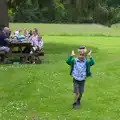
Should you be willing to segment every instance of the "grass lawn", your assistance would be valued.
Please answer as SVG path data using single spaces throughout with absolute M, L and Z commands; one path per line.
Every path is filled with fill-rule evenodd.
M 58 34 L 65 30 L 67 31 L 66 25 L 59 29 L 53 24 L 55 33 L 54 36 L 47 36 L 52 34 L 52 30 L 48 29 L 50 25 L 42 25 L 44 29 L 43 30 L 44 35 L 43 37 L 45 44 L 45 56 L 42 58 L 44 62 L 40 65 L 9 65 L 0 66 L 0 120 L 120 120 L 120 97 L 119 93 L 120 89 L 120 68 L 119 70 L 120 62 L 119 63 L 120 58 L 119 51 L 120 41 L 119 37 L 114 37 L 118 34 L 116 29 L 110 29 L 111 33 L 111 37 L 101 36 L 91 36 L 91 34 L 96 35 L 101 33 L 100 32 L 94 33 L 97 29 L 96 30 L 89 26 L 88 25 L 89 30 L 85 30 L 89 33 L 87 35 L 85 31 L 83 36 L 58 36 Z M 91 70 L 93 75 L 89 78 L 87 80 L 85 88 L 85 92 L 81 102 L 82 102 L 80 109 L 76 110 L 72 110 L 73 96 L 72 79 L 69 75 L 69 66 L 65 62 L 67 56 L 70 55 L 73 49 L 77 52 L 77 48 L 81 45 L 85 45 L 89 49 L 93 49 L 93 56 L 95 60 L 95 66 L 93 66 Z M 10 24 L 12 29 L 16 27 L 22 26 L 24 27 L 25 25 L 19 24 L 18 25 Z M 29 28 L 36 27 L 35 25 L 25 24 Z M 106 36 L 108 28 L 100 28 L 105 30 L 103 32 Z M 78 31 L 70 30 L 73 35 L 76 35 Z M 81 32 L 81 26 L 68 25 L 71 27 L 78 27 Z M 87 28 L 87 24 L 84 28 L 83 24 L 83 29 Z M 42 32 L 42 29 L 39 30 Z
M 19 29 L 23 29 L 26 28 L 30 30 L 31 29 L 35 28 L 35 27 L 39 28 L 40 34 L 45 35 L 61 36 L 65 36 L 69 35 L 74 36 L 81 36 L 79 35 L 84 36 L 120 36 L 120 29 L 119 24 L 117 25 L 113 25 L 112 28 L 109 28 L 101 25 L 91 24 L 93 25 L 89 24 L 80 24 L 82 25 L 76 24 L 28 24 L 24 23 L 23 25 L 23 23 L 19 24 L 17 23 L 13 23 L 15 24 L 10 24 L 10 28 L 13 30 Z

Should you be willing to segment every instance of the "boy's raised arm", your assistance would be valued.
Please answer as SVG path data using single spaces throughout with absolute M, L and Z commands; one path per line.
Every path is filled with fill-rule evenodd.
M 74 55 L 75 56 L 74 50 L 72 50 L 71 56 L 70 56 L 66 59 L 66 63 L 69 65 L 71 65 L 71 64 L 73 60 Z
M 88 55 L 90 59 L 89 63 L 90 65 L 91 66 L 95 64 L 94 59 L 93 59 L 91 54 L 92 52 L 92 50 L 90 50 L 90 53 L 89 51 Z

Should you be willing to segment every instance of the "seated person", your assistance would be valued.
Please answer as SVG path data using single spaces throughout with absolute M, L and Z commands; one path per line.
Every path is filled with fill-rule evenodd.
M 21 30 L 16 30 L 15 33 L 14 37 L 16 37 L 16 40 L 25 40 L 26 38 L 26 36 L 24 35 L 22 35 Z
M 31 36 L 28 40 L 30 42 L 31 42 L 35 40 L 37 40 L 38 35 L 36 31 L 34 29 Z
M 28 40 L 33 46 L 33 41 L 37 41 L 38 34 L 37 36 L 37 34 L 34 30 L 31 34 L 30 38 Z M 23 53 L 30 53 L 31 50 L 30 47 L 26 47 L 23 51 Z
M 14 32 L 14 36 L 16 37 L 19 36 L 20 32 L 21 31 L 17 30 Z
M 41 36 L 37 36 L 37 39 L 35 39 L 32 41 L 33 49 L 35 52 L 38 51 L 42 50 L 43 46 L 43 41 Z M 34 52 L 31 51 L 30 53 L 32 54 Z
M 28 34 L 28 40 L 32 35 L 32 30 L 30 30 Z
M 29 53 L 32 54 L 33 54 L 33 51 L 36 52 L 42 50 L 43 46 L 43 42 L 42 37 L 38 35 L 36 40 L 35 38 L 32 42 L 33 47 L 31 48 L 34 49 Z M 33 61 L 33 64 L 37 63 L 35 61 L 36 57 L 34 55 L 33 59 L 32 63 Z
M 11 33 L 10 38 L 15 39 L 17 39 L 17 35 L 18 37 L 20 33 L 21 32 L 17 29 L 15 32 Z
M 9 40 L 7 35 L 9 32 L 9 28 L 5 27 L 1 33 L 0 34 L 0 51 L 2 51 L 8 53 L 10 49 L 8 46 L 8 44 Z
M 27 40 L 29 36 L 29 35 L 28 31 L 29 30 L 25 29 L 24 30 L 23 36 L 24 35 Z

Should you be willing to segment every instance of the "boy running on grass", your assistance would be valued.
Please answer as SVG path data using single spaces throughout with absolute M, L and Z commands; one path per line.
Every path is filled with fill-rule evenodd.
M 66 61 L 67 64 L 70 65 L 71 69 L 70 74 L 71 75 L 73 79 L 74 93 L 74 99 L 73 108 L 75 108 L 79 106 L 80 105 L 80 101 L 82 97 L 84 90 L 85 81 L 86 77 L 91 76 L 90 68 L 93 64 L 94 66 L 94 61 L 91 55 L 91 53 L 92 51 L 89 52 L 88 55 L 90 59 L 89 61 L 87 60 L 86 55 L 86 48 L 82 46 L 78 49 L 78 57 L 76 58 L 72 58 L 76 55 L 75 54 L 73 50 L 71 56 L 68 57 Z

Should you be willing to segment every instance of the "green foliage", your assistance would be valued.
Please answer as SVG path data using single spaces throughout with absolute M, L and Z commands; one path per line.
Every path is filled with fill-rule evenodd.
M 96 22 L 105 25 L 110 25 L 113 23 L 120 22 L 119 17 L 119 11 L 118 9 L 120 4 L 119 0 L 46 0 L 42 1 L 38 0 L 8 0 L 8 5 L 10 10 L 12 10 L 14 14 L 9 13 L 9 16 L 10 22 L 32 22 L 36 23 L 40 22 L 59 23 L 91 23 Z M 115 12 L 117 11 L 118 13 Z
M 8 12 L 9 21 L 12 22 L 14 22 L 15 16 L 14 18 L 15 14 L 12 9 L 9 9 Z
M 53 6 L 54 12 L 55 21 L 58 22 L 65 22 L 63 21 L 66 14 L 66 10 L 63 4 L 59 2 L 61 1 L 58 0 L 54 0 Z
M 113 6 L 116 7 L 120 6 L 120 0 L 106 0 L 107 2 L 108 7 L 109 6 Z
M 100 23 L 104 25 L 106 25 L 106 24 L 108 21 L 109 11 L 107 10 L 108 9 L 102 6 L 98 6 L 100 7 L 95 8 L 94 20 L 98 23 Z
M 15 15 L 14 22 L 27 22 L 25 23 L 32 22 L 39 22 L 40 14 L 39 9 L 39 5 L 38 7 L 37 3 L 34 3 L 33 5 L 32 1 L 25 1 L 27 2 L 22 2 L 21 4 L 17 9 Z
M 112 20 L 112 22 L 113 24 L 118 23 L 120 22 L 120 8 L 115 8 L 114 10 L 114 14 L 113 12 L 114 16 Z

